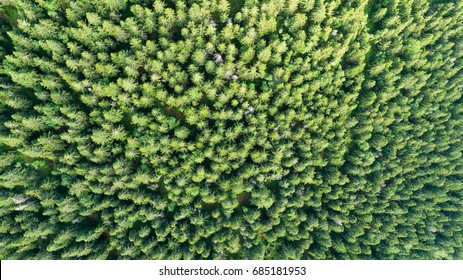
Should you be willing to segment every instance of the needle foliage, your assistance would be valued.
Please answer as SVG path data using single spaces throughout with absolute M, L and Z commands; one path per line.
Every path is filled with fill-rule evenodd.
M 0 0 L 0 259 L 463 259 L 463 102 L 463 1 L 383 0 L 154 0 Z

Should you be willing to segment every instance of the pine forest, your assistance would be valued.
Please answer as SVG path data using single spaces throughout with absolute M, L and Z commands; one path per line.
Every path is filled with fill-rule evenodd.
M 249 259 L 345 260 L 350 259 L 463 259 L 463 0 L 25 0 L 0 0 L 0 259 L 148 259 L 152 260 Z

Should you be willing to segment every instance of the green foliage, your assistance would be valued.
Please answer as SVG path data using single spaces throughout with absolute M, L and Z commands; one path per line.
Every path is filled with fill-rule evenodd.
M 463 1 L 397 1 L 207 0 L 188 1 L 62 0 L 42 1 L 0 0 L 0 259 L 438 259 L 463 259 L 463 238 L 463 110 L 461 96 L 463 89 Z

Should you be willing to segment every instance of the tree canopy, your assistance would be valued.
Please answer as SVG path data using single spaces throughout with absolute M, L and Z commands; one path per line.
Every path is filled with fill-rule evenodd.
M 381 0 L 233 0 L 0 0 L 0 259 L 463 259 L 463 102 L 463 1 Z

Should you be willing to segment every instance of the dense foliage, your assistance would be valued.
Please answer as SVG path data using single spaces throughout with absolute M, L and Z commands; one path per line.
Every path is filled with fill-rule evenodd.
M 0 0 L 1 41 L 0 101 L 0 259 L 396 259 L 463 259 L 463 102 L 463 1 L 383 0 L 233 0 Z

